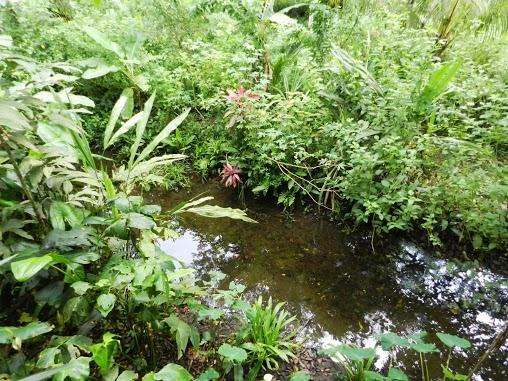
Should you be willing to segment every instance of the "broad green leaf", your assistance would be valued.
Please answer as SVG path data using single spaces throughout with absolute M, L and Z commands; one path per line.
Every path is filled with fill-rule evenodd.
M 53 377 L 54 380 L 59 381 L 63 381 L 67 378 L 78 381 L 85 380 L 89 375 L 89 363 L 91 360 L 91 358 L 83 357 L 79 357 L 79 358 L 71 360 L 67 363 L 58 367 L 47 370 L 24 378 L 18 379 L 18 381 L 41 381 Z
M 59 355 L 60 355 L 61 351 L 59 348 L 53 347 L 49 347 L 51 348 L 45 348 L 39 355 L 38 360 L 36 364 L 37 368 L 44 369 L 55 366 L 56 365 L 55 361 L 55 357 Z
M 153 151 L 163 140 L 169 136 L 169 134 L 179 126 L 187 116 L 190 111 L 190 108 L 184 111 L 184 112 L 174 119 L 165 127 L 160 132 L 143 150 L 139 155 L 134 162 L 134 166 L 139 163 L 153 152 Z
M 213 309 L 205 308 L 198 311 L 199 320 L 208 319 L 213 320 L 217 320 L 221 318 L 225 312 L 221 309 Z
M 79 281 L 72 284 L 71 285 L 71 286 L 74 290 L 76 294 L 81 296 L 85 294 L 92 286 L 87 282 L 81 281 Z
M 0 344 L 9 344 L 13 343 L 17 339 L 23 341 L 43 334 L 51 331 L 54 327 L 48 323 L 42 322 L 32 322 L 25 326 L 15 327 L 0 327 Z
M 388 380 L 392 381 L 409 381 L 408 376 L 401 370 L 397 368 L 390 368 L 388 372 Z
M 114 128 L 119 118 L 123 111 L 129 103 L 129 100 L 133 98 L 133 92 L 132 88 L 125 88 L 119 98 L 116 102 L 113 108 L 107 125 L 104 132 L 103 143 L 104 150 L 109 144 L 109 142 L 113 133 Z
M 154 380 L 169 381 L 190 381 L 194 378 L 192 376 L 186 369 L 179 365 L 171 363 L 165 366 L 158 372 L 154 376 Z
M 187 212 L 192 213 L 206 217 L 211 218 L 223 218 L 225 217 L 233 219 L 238 219 L 247 222 L 254 223 L 258 222 L 248 217 L 245 212 L 239 209 L 234 209 L 230 207 L 225 208 L 215 205 L 203 205 L 182 210 L 182 212 Z
M 382 334 L 378 336 L 380 342 L 383 349 L 383 350 L 387 351 L 391 349 L 392 347 L 397 346 L 404 347 L 408 348 L 410 344 L 407 339 L 403 338 L 396 334 L 391 332 L 387 332 Z
M 29 131 L 31 128 L 27 118 L 17 110 L 17 109 L 6 104 L 0 103 L 0 125 L 8 127 L 12 130 L 21 132 L 24 131 Z
M 354 347 L 347 345 L 340 345 L 335 347 L 335 351 L 352 361 L 356 361 L 369 359 L 375 357 L 375 350 L 372 348 L 360 348 Z
M 427 83 L 427 84 L 421 93 L 419 97 L 418 102 L 420 105 L 424 105 L 428 104 L 438 98 L 446 89 L 453 78 L 454 78 L 462 64 L 462 60 L 457 60 L 457 61 L 445 63 L 439 68 L 431 74 Z
M 139 212 L 146 215 L 155 215 L 160 213 L 162 209 L 161 208 L 159 205 L 145 205 L 140 208 Z
M 120 68 L 116 66 L 112 65 L 100 65 L 94 68 L 89 68 L 83 72 L 82 77 L 84 79 L 90 79 L 97 78 L 103 76 L 112 72 L 116 72 L 121 69 Z
M 109 293 L 107 294 L 101 294 L 97 299 L 97 304 L 99 312 L 101 313 L 103 317 L 105 317 L 111 312 L 114 307 L 116 300 L 116 296 L 113 294 Z
M 43 248 L 48 249 L 54 248 L 63 251 L 68 251 L 72 248 L 78 247 L 81 248 L 88 247 L 92 245 L 92 239 L 91 235 L 93 231 L 92 229 L 87 227 L 81 228 L 76 228 L 66 231 L 55 229 L 49 232 L 45 239 L 43 243 Z
M 177 345 L 178 359 L 182 357 L 187 347 L 188 343 L 191 333 L 191 327 L 187 323 L 183 321 L 173 314 L 168 318 L 164 320 L 169 326 L 172 332 L 175 336 L 176 341 Z
M 111 368 L 114 362 L 113 356 L 119 347 L 119 342 L 115 335 L 108 332 L 103 335 L 103 342 L 95 344 L 91 346 L 92 359 L 99 367 L 102 375 L 106 375 Z
M 143 74 L 140 74 L 132 78 L 133 81 L 135 85 L 139 87 L 140 90 L 144 92 L 148 92 L 150 90 L 150 86 L 147 79 Z
M 219 379 L 220 375 L 215 369 L 211 368 L 209 368 L 199 376 L 196 380 L 197 381 L 210 381 Z
M 234 346 L 229 345 L 231 344 L 224 343 L 219 347 L 218 352 L 218 353 L 229 361 L 239 364 L 244 362 L 247 358 L 248 356 L 246 351 L 242 348 Z
M 51 255 L 46 255 L 39 257 L 34 257 L 14 262 L 11 263 L 11 270 L 13 274 L 17 281 L 23 282 L 28 280 L 38 273 L 40 271 L 53 262 L 53 259 Z
M 69 104 L 74 106 L 79 105 L 87 107 L 95 107 L 95 103 L 89 98 L 84 96 L 73 94 L 71 92 L 72 88 L 65 88 L 57 93 L 46 91 L 41 91 L 35 94 L 34 97 L 46 103 L 52 103 Z
M 444 333 L 436 333 L 437 336 L 440 340 L 442 342 L 447 346 L 451 348 L 456 347 L 466 349 L 471 347 L 471 343 L 466 339 L 453 335 Z
M 134 381 L 138 379 L 138 374 L 132 371 L 128 370 L 126 370 L 121 373 L 116 380 L 117 381 Z
M 82 211 L 64 202 L 58 201 L 53 201 L 50 206 L 50 220 L 53 228 L 55 229 L 66 230 L 65 221 L 73 228 L 80 226 L 84 218 L 84 215 Z
M 151 229 L 155 227 L 156 225 L 152 218 L 149 217 L 139 213 L 130 212 L 132 213 L 128 213 L 127 225 L 132 228 L 135 228 L 143 230 L 147 229 Z
M 412 349 L 420 353 L 424 353 L 439 352 L 439 351 L 433 343 L 428 343 L 419 342 L 415 343 L 411 343 L 410 346 Z
M 125 54 L 121 46 L 114 42 L 110 40 L 101 32 L 91 27 L 85 26 L 83 29 L 87 35 L 91 38 L 97 43 L 104 48 L 116 54 L 118 58 L 122 59 L 125 58 Z

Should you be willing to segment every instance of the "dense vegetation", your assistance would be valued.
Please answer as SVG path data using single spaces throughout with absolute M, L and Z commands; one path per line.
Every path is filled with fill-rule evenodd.
M 28 0 L 0 5 L 0 305 L 0 377 L 33 381 L 45 379 L 172 380 L 255 379 L 296 355 L 297 347 L 291 327 L 294 318 L 270 300 L 249 302 L 242 298 L 243 286 L 232 282 L 224 290 L 218 286 L 224 274 L 211 273 L 202 281 L 156 245 L 158 238 L 175 235 L 171 222 L 179 213 L 196 213 L 210 218 L 227 217 L 255 224 L 243 211 L 211 205 L 207 196 L 164 211 L 157 205 L 145 205 L 140 190 L 156 186 L 184 185 L 193 171 L 207 178 L 221 171 L 226 185 L 274 197 L 287 209 L 299 202 L 313 202 L 344 219 L 372 225 L 373 234 L 423 229 L 435 246 L 451 236 L 480 252 L 501 252 L 508 247 L 508 37 L 508 4 L 504 1 L 306 1 L 189 0 L 109 1 Z M 408 379 L 400 368 L 392 366 L 383 376 L 371 370 L 375 351 L 343 345 L 327 351 L 344 365 L 348 379 Z M 424 354 L 438 350 L 420 334 L 407 338 L 388 333 L 377 338 L 384 349 L 400 346 L 418 352 L 423 380 L 431 380 Z M 470 347 L 466 340 L 440 333 L 437 338 L 449 349 Z M 451 371 L 449 360 L 442 366 L 443 379 L 468 379 Z M 291 379 L 308 380 L 306 373 L 296 372 Z

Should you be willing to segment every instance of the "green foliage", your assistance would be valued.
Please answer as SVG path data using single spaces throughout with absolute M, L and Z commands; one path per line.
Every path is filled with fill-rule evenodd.
M 241 347 L 246 350 L 249 354 L 251 362 L 255 363 L 249 375 L 249 379 L 255 379 L 257 373 L 261 367 L 271 370 L 278 368 L 278 359 L 287 362 L 294 356 L 294 351 L 296 347 L 294 340 L 295 332 L 289 332 L 289 326 L 296 318 L 283 309 L 284 303 L 279 303 L 274 306 L 270 297 L 265 307 L 261 295 L 246 313 L 247 319 L 247 324 L 243 330 L 238 334 L 238 341 L 242 343 Z
M 7 181 L 1 181 L 2 201 L 1 225 L 2 240 L 0 256 L 0 301 L 4 308 L 0 330 L 0 372 L 16 379 L 43 380 L 48 378 L 82 380 L 99 373 L 106 379 L 128 381 L 138 379 L 138 374 L 133 369 L 146 374 L 144 378 L 158 380 L 190 380 L 194 378 L 183 366 L 171 363 L 156 372 L 163 354 L 160 342 L 175 346 L 170 356 L 180 359 L 185 355 L 191 342 L 194 351 L 200 351 L 203 344 L 210 345 L 211 334 L 199 325 L 201 320 L 221 321 L 226 315 L 221 303 L 212 308 L 206 302 L 223 300 L 228 306 L 228 314 L 242 320 L 237 308 L 247 304 L 239 297 L 244 288 L 232 283 L 229 290 L 216 290 L 216 283 L 199 284 L 192 276 L 194 270 L 182 267 L 178 261 L 162 251 L 158 244 L 159 238 L 174 235 L 170 221 L 176 212 L 196 213 L 217 218 L 225 216 L 253 223 L 243 211 L 203 204 L 211 198 L 204 198 L 181 205 L 162 217 L 161 206 L 144 204 L 142 196 L 129 194 L 135 185 L 149 176 L 153 169 L 183 156 L 169 154 L 151 157 L 160 144 L 186 117 L 188 110 L 170 122 L 145 145 L 143 141 L 154 96 L 150 97 L 134 121 L 130 118 L 117 130 L 116 123 L 129 106 L 131 91 L 124 91 L 105 131 L 104 149 L 136 125 L 136 137 L 126 166 L 106 166 L 107 158 L 93 154 L 81 125 L 80 108 L 94 106 L 88 98 L 71 92 L 72 86 L 65 88 L 66 102 L 62 101 L 63 93 L 54 91 L 63 80 L 66 87 L 78 78 L 58 74 L 63 65 L 42 65 L 27 58 L 15 56 L 10 43 L 6 43 L 8 50 L 1 51 L 3 60 L 11 65 L 4 71 L 6 88 L 12 89 L 0 101 L 6 116 L 0 123 L 1 169 Z M 211 369 L 200 376 L 203 381 L 217 379 L 221 374 Z M 76 67 L 64 67 L 67 71 L 78 72 Z M 47 75 L 56 77 L 55 82 L 47 81 Z M 29 324 L 16 326 L 17 321 Z M 213 354 L 215 347 L 206 348 Z M 16 82 L 17 77 L 28 82 Z
M 329 355 L 343 366 L 347 375 L 347 379 L 352 381 L 375 380 L 393 380 L 408 381 L 408 377 L 401 369 L 394 367 L 389 367 L 386 378 L 377 372 L 370 370 L 374 361 L 377 357 L 376 348 L 358 348 L 358 347 L 345 344 L 323 350 L 324 353 Z M 384 351 L 390 351 L 390 355 L 393 355 L 392 351 L 399 349 L 411 349 L 419 355 L 422 380 L 427 381 L 433 379 L 430 373 L 425 355 L 431 353 L 439 351 L 434 344 L 425 342 L 426 332 L 420 332 L 406 337 L 402 337 L 392 332 L 386 332 L 377 337 L 379 343 Z M 454 348 L 465 349 L 469 348 L 470 344 L 468 340 L 453 335 L 442 333 L 436 333 L 439 340 L 446 345 L 449 349 L 448 357 L 445 364 L 440 364 L 443 372 L 441 380 L 468 380 L 467 376 L 455 373 L 449 369 L 452 351 Z

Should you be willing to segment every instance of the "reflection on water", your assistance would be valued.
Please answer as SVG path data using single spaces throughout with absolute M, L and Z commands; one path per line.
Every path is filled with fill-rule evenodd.
M 468 360 L 467 356 L 477 357 L 501 328 L 508 312 L 508 283 L 506 278 L 483 269 L 473 268 L 435 258 L 421 250 L 410 242 L 400 241 L 387 245 L 373 254 L 369 238 L 366 234 L 344 235 L 335 224 L 297 212 L 289 219 L 275 206 L 252 201 L 247 203 L 249 216 L 257 220 L 258 225 L 227 219 L 209 219 L 189 214 L 181 218 L 178 238 L 159 242 L 164 251 L 196 269 L 202 275 L 211 270 L 220 270 L 228 275 L 228 280 L 234 280 L 247 286 L 247 295 L 269 294 L 279 301 L 288 301 L 288 309 L 299 315 L 302 327 L 299 335 L 313 345 L 324 346 L 340 342 L 349 342 L 365 345 L 374 345 L 369 336 L 385 331 L 412 333 L 422 330 L 456 334 L 470 339 L 476 348 L 466 353 L 457 353 L 456 357 L 463 359 L 454 366 L 465 372 L 474 360 Z M 154 193 L 145 196 L 167 208 L 203 192 L 215 197 L 214 203 L 223 206 L 241 207 L 234 193 L 223 189 L 218 183 L 195 185 L 190 193 Z M 478 380 L 508 380 L 508 347 L 504 346 L 486 365 Z M 412 369 L 417 359 L 399 354 L 397 360 Z M 382 354 L 376 366 L 383 366 L 388 359 L 387 354 Z

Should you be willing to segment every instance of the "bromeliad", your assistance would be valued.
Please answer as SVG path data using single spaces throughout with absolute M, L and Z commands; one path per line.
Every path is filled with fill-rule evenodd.
M 227 188 L 228 187 L 236 188 L 237 185 L 242 182 L 239 176 L 241 172 L 237 165 L 232 165 L 228 162 L 226 162 L 221 173 L 222 175 L 222 180 Z

